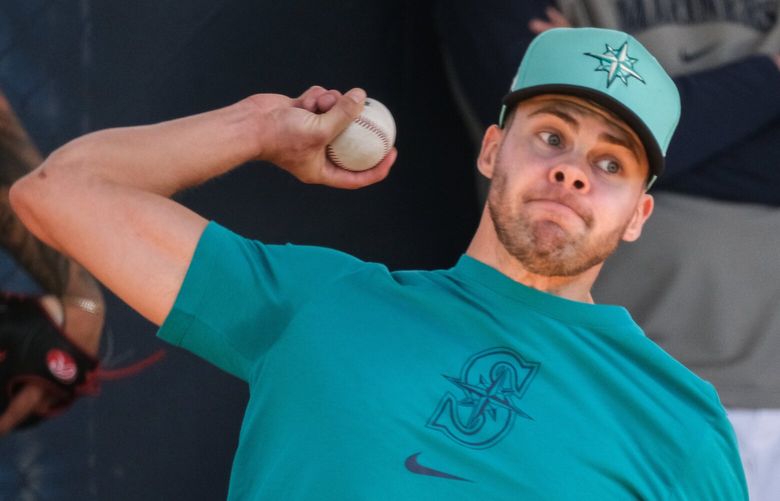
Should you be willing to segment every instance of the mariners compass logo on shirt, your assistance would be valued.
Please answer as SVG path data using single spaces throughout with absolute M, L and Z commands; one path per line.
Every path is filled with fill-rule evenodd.
M 600 65 L 594 70 L 607 72 L 607 87 L 609 88 L 616 79 L 620 80 L 626 85 L 628 85 L 628 79 L 633 77 L 645 84 L 644 80 L 634 69 L 634 65 L 638 62 L 637 58 L 630 57 L 628 54 L 628 42 L 625 42 L 616 50 L 607 43 L 605 52 L 601 54 L 596 54 L 588 52 L 583 54 L 598 59 Z
M 539 368 L 539 363 L 526 361 L 514 351 L 504 348 L 492 348 L 471 356 L 462 367 L 459 377 L 444 375 L 445 379 L 453 385 L 455 392 L 447 392 L 440 401 L 427 424 L 428 427 L 440 431 L 456 442 L 471 448 L 487 448 L 496 444 L 510 432 L 517 419 L 534 419 L 520 407 L 520 402 Z

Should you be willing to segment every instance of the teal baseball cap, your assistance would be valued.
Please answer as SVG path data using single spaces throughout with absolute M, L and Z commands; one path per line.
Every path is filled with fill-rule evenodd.
M 676 85 L 651 53 L 631 35 L 615 30 L 595 28 L 556 28 L 544 32 L 535 38 L 525 53 L 508 93 L 504 98 L 498 125 L 503 128 L 507 114 L 519 101 L 543 94 L 561 94 L 577 96 L 594 102 L 616 114 L 638 135 L 647 153 L 650 169 L 648 188 L 663 171 L 665 154 L 680 117 L 680 99 Z

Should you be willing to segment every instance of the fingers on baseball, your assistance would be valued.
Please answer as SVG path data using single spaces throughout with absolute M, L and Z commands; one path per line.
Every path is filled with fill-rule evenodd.
M 295 100 L 295 105 L 313 113 L 316 112 L 317 98 L 327 90 L 320 86 L 313 86 L 308 89 Z
M 7 434 L 28 417 L 34 413 L 44 414 L 48 411 L 50 406 L 45 391 L 41 386 L 34 384 L 26 384 L 11 400 L 6 410 L 0 417 L 0 436 Z
M 316 101 L 316 108 L 317 112 L 324 113 L 328 112 L 337 102 L 340 97 L 341 97 L 341 93 L 335 90 L 331 90 L 319 96 Z
M 312 86 L 298 98 L 298 105 L 304 109 L 313 113 L 325 113 L 332 109 L 342 95 L 338 90 L 331 89 L 329 90 L 319 86 Z
M 394 146 L 383 159 L 373 168 L 363 171 L 351 171 L 340 168 L 334 165 L 331 171 L 330 185 L 336 187 L 344 189 L 357 189 L 377 183 L 386 178 L 397 157 L 397 150 Z
M 321 118 L 324 128 L 331 132 L 329 140 L 333 139 L 337 136 L 358 117 L 363 110 L 366 94 L 362 89 L 353 89 L 343 95 L 339 95 L 333 105 Z

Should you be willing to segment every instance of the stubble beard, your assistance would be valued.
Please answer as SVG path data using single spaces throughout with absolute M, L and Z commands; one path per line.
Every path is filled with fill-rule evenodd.
M 585 221 L 586 230 L 578 234 L 569 233 L 555 222 L 546 220 L 533 221 L 522 205 L 513 215 L 509 197 L 506 191 L 506 177 L 497 172 L 491 184 L 488 196 L 488 208 L 498 239 L 508 253 L 518 261 L 526 270 L 537 275 L 569 277 L 578 275 L 601 263 L 615 251 L 629 222 L 607 234 L 594 239 L 589 231 L 592 221 Z

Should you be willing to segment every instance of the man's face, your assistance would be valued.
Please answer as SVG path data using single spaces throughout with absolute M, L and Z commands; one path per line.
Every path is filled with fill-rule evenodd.
M 603 109 L 582 99 L 568 96 L 544 95 L 523 101 L 516 107 L 513 118 L 504 132 L 494 127 L 488 130 L 479 159 L 480 170 L 492 179 L 488 200 L 488 208 L 499 240 L 508 253 L 519 261 L 530 272 L 546 276 L 572 276 L 580 274 L 605 260 L 615 249 L 621 239 L 630 241 L 638 238 L 643 224 L 652 210 L 652 198 L 643 192 L 648 173 L 647 159 L 639 138 L 626 124 Z

